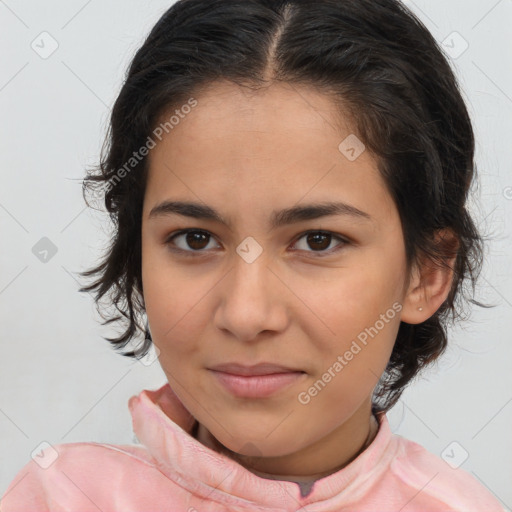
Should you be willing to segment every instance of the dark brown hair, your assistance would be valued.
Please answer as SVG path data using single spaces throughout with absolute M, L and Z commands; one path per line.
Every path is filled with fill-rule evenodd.
M 105 338 L 118 350 L 144 334 L 143 346 L 121 354 L 132 358 L 147 354 L 152 342 L 146 323 L 141 275 L 141 220 L 147 173 L 147 157 L 132 161 L 134 151 L 144 146 L 163 114 L 181 105 L 219 79 L 246 87 L 260 88 L 276 82 L 313 87 L 331 96 L 353 119 L 355 131 L 374 157 L 398 210 L 404 234 L 408 271 L 425 257 L 435 265 L 447 265 L 448 258 L 456 255 L 453 284 L 446 300 L 432 317 L 417 326 L 401 322 L 390 361 L 374 392 L 373 412 L 390 410 L 408 383 L 426 366 L 436 360 L 447 347 L 447 319 L 463 318 L 463 283 L 471 281 L 473 295 L 483 259 L 483 240 L 465 206 L 476 171 L 474 160 L 474 132 L 455 76 L 441 48 L 418 17 L 396 0 L 179 0 L 162 15 L 132 60 L 113 108 L 99 166 L 89 170 L 83 183 L 84 197 L 87 190 L 101 197 L 115 227 L 112 241 L 100 265 L 81 274 L 86 277 L 99 275 L 97 280 L 79 291 L 94 292 L 98 310 L 103 296 L 117 309 L 115 316 L 102 316 L 106 323 L 119 322 L 126 328 L 118 338 Z M 448 227 L 456 237 L 456 245 L 435 240 L 437 231 Z M 488 307 L 470 298 L 469 302 Z

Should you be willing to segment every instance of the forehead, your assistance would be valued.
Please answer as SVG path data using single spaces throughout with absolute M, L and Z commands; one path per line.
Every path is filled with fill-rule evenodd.
M 374 159 L 368 151 L 364 151 L 354 160 L 348 159 L 343 142 L 357 140 L 349 118 L 343 114 L 330 97 L 313 89 L 281 84 L 253 91 L 228 83 L 221 82 L 210 86 L 194 97 L 198 104 L 165 134 L 149 154 L 149 172 L 144 209 L 146 216 L 153 205 L 167 199 L 200 200 L 231 217 L 230 205 L 241 214 L 245 209 L 263 215 L 271 209 L 287 208 L 299 202 L 344 201 L 380 219 L 394 214 L 394 206 Z M 176 110 L 175 106 L 173 111 L 162 116 L 164 123 Z

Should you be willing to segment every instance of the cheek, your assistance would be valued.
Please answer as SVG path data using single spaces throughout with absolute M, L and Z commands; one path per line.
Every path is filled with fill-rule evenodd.
M 373 391 L 385 369 L 389 360 L 395 341 L 399 323 L 394 315 L 395 311 L 391 309 L 384 316 L 385 320 L 369 320 L 346 317 L 340 318 L 336 327 L 336 335 L 322 341 L 323 345 L 317 347 L 318 361 L 310 383 L 314 389 L 309 388 L 312 393 L 318 393 L 319 398 L 315 402 L 320 409 L 329 403 L 337 403 L 337 409 L 334 415 L 338 418 L 342 418 L 360 404 L 361 401 Z
M 304 324 L 304 330 L 309 330 L 310 339 L 318 342 L 318 348 L 324 355 L 322 362 L 324 368 L 330 367 L 339 355 L 347 354 L 347 358 L 352 358 L 350 365 L 353 369 L 360 366 L 366 367 L 367 374 L 369 368 L 380 369 L 383 363 L 389 356 L 395 341 L 399 323 L 399 307 L 396 283 L 396 269 L 392 269 L 385 265 L 369 265 L 362 261 L 359 266 L 352 266 L 342 269 L 329 282 L 310 286 L 313 281 L 309 281 L 306 303 L 319 321 L 311 323 L 311 313 L 306 316 L 308 325 Z
M 314 279 L 308 279 L 303 282 L 302 288 L 295 288 L 297 295 L 305 298 L 304 302 L 318 318 L 322 320 L 325 326 L 335 333 L 345 334 L 348 332 L 353 333 L 353 328 L 358 326 L 362 328 L 378 319 L 380 314 L 385 312 L 392 305 L 390 301 L 393 296 L 390 275 L 385 272 L 379 272 L 379 269 L 361 265 L 361 266 L 349 266 L 338 271 L 332 269 L 329 280 L 321 282 Z
M 188 345 L 184 342 L 192 337 L 195 330 L 194 322 L 198 317 L 198 311 L 201 306 L 201 290 L 208 289 L 198 285 L 197 281 L 189 277 L 175 265 L 171 265 L 169 259 L 165 260 L 159 253 L 153 258 L 149 250 L 145 252 L 146 260 L 143 256 L 142 275 L 144 295 L 144 302 L 154 344 L 159 348 L 161 352 L 169 350 L 180 352 Z

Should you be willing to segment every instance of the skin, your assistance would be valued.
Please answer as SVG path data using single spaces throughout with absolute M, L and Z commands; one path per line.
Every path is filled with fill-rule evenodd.
M 353 131 L 347 118 L 341 117 L 331 100 L 314 89 L 277 85 L 249 94 L 235 85 L 219 81 L 196 97 L 199 104 L 150 150 L 148 179 L 143 208 L 142 231 L 142 272 L 145 306 L 154 344 L 160 352 L 159 361 L 173 390 L 199 423 L 198 438 L 206 446 L 228 454 L 250 470 L 275 475 L 284 480 L 319 478 L 346 466 L 376 434 L 371 432 L 371 395 L 388 362 L 401 321 L 413 324 L 423 322 L 435 313 L 449 293 L 452 277 L 451 271 L 414 268 L 407 283 L 404 239 L 399 214 L 368 150 L 350 162 L 337 147 Z M 254 364 L 263 360 L 300 369 L 306 373 L 293 385 L 267 398 L 236 398 L 221 386 L 208 367 L 233 360 Z M 344 201 L 371 215 L 371 221 L 345 216 L 330 216 L 269 229 L 271 211 L 325 201 Z M 358 335 L 389 311 L 396 302 L 402 307 L 383 327 L 324 388 L 305 405 L 298 401 L 298 394 L 307 390 L 347 351 Z M 232 223 L 230 228 L 212 220 L 195 219 L 177 215 L 149 218 L 150 210 L 163 200 L 195 201 L 209 205 Z M 250 264 L 235 251 L 246 237 L 253 237 L 264 251 Z M 184 234 L 165 245 L 170 235 L 184 229 L 199 229 L 209 234 L 191 245 Z M 320 242 L 308 239 L 304 231 L 329 230 L 333 235 Z M 190 258 L 171 248 L 189 252 Z M 335 236 L 349 240 L 345 244 Z

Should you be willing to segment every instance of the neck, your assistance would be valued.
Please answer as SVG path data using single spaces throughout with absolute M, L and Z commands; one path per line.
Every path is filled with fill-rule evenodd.
M 278 475 L 255 470 L 256 469 L 247 468 L 252 472 L 262 477 L 282 480 L 293 481 L 299 483 L 309 483 L 334 473 L 342 469 L 356 458 L 372 443 L 378 432 L 379 426 L 378 421 L 372 413 L 370 420 L 370 425 L 367 438 L 361 447 L 351 458 L 340 465 L 328 470 L 318 473 L 309 475 L 302 477 L 294 475 Z
M 370 410 L 364 419 L 364 428 L 361 428 L 361 422 L 346 422 L 321 440 L 294 454 L 278 457 L 252 457 L 236 453 L 220 443 L 203 425 L 199 424 L 196 438 L 204 445 L 235 460 L 251 472 L 261 477 L 305 483 L 327 476 L 340 470 L 351 462 L 369 446 L 377 435 L 379 426 L 377 420 Z M 331 448 L 336 445 L 336 452 Z

